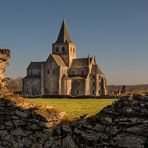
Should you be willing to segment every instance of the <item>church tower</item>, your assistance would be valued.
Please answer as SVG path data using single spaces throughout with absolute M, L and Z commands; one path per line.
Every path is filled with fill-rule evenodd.
M 68 67 L 70 67 L 73 60 L 74 59 L 76 58 L 76 47 L 74 43 L 72 41 L 70 37 L 70 32 L 69 34 L 68 28 L 66 24 L 66 22 L 64 19 L 58 36 L 58 37 L 56 42 L 52 44 L 52 54 L 55 54 L 60 56 L 64 61 Z

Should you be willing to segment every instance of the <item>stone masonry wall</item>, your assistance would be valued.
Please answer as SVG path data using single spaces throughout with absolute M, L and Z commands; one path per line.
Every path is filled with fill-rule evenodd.
M 54 109 L 47 106 L 43 106 L 35 105 L 31 103 L 24 101 L 22 98 L 14 96 L 4 96 L 4 98 L 0 98 L 0 148 L 49 148 L 49 142 L 52 143 L 51 134 L 51 127 L 55 126 L 57 124 L 62 121 L 65 115 L 65 112 L 59 112 L 54 110 Z
M 10 50 L 8 49 L 0 49 L 0 96 L 2 96 L 2 94 L 5 94 L 3 93 L 7 91 L 5 87 L 4 86 L 4 80 L 3 82 L 5 69 L 8 65 L 8 60 L 10 57 Z
M 131 98 L 124 98 L 118 101 L 112 105 L 110 106 L 105 107 L 101 112 L 97 114 L 93 117 L 84 118 L 77 121 L 75 121 L 68 125 L 64 125 L 56 127 L 53 131 L 53 136 L 55 141 L 54 143 L 57 147 L 70 148 L 147 148 L 148 146 L 148 97 L 135 97 Z M 54 146 L 55 145 L 50 146 L 53 148 Z
M 5 97 L 0 99 L 0 147 L 3 148 L 7 147 L 8 148 L 60 148 L 148 148 L 148 97 L 135 97 L 130 99 L 126 98 L 120 100 L 110 106 L 105 107 L 101 112 L 92 117 L 85 116 L 78 120 L 71 123 L 64 124 L 61 123 L 65 116 L 65 112 L 58 112 L 53 109 L 46 106 L 37 106 L 33 104 L 27 102 L 22 99 L 15 96 L 3 96 Z

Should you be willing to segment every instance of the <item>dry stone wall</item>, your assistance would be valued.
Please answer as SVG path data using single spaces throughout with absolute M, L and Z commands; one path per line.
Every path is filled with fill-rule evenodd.
M 56 147 L 73 148 L 147 148 L 148 146 L 148 97 L 134 97 L 132 98 L 123 98 L 112 105 L 110 106 L 105 107 L 101 112 L 97 114 L 93 117 L 90 117 L 85 119 L 81 119 L 77 121 L 75 121 L 69 125 L 65 125 L 61 126 L 58 127 L 53 130 L 53 134 L 55 138 L 55 143 L 60 144 Z
M 3 96 L 6 98 L 1 98 L 0 101 L 0 148 L 44 148 L 49 148 L 48 143 L 52 142 L 51 135 L 51 127 L 55 126 L 55 125 L 60 123 L 63 119 L 65 115 L 65 112 L 59 112 L 54 110 L 54 109 L 47 106 L 43 106 L 35 105 L 31 103 L 24 101 L 22 98 L 14 96 Z
M 3 96 L 5 97 L 0 99 L 0 148 L 28 148 L 26 147 L 37 148 L 147 148 L 148 146 L 148 98 L 144 97 L 124 98 L 118 101 L 112 105 L 106 107 L 99 113 L 92 117 L 84 117 L 78 120 L 71 123 L 60 123 L 64 120 L 65 112 L 59 112 L 47 106 L 37 106 L 31 103 L 25 101 L 21 98 L 14 96 Z

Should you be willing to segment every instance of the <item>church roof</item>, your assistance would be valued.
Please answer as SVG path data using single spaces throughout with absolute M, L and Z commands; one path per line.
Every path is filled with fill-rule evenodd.
M 58 37 L 56 43 L 63 43 L 68 42 L 72 42 L 70 36 L 70 32 L 69 34 L 68 28 L 66 24 L 66 22 L 64 19 L 63 21 Z
M 59 67 L 60 66 L 67 67 L 62 58 L 58 55 L 53 54 L 51 55 Z
M 28 67 L 28 69 L 41 69 L 41 64 L 44 64 L 46 62 L 31 62 Z
M 27 75 L 27 76 L 23 78 L 25 79 L 40 79 L 42 77 L 39 75 Z
M 97 74 L 95 73 L 99 74 L 103 74 L 99 67 L 97 66 L 99 65 L 93 65 L 92 68 L 92 73 Z
M 88 66 L 89 62 L 89 59 L 91 64 L 92 58 L 87 59 L 89 58 L 79 58 L 77 59 L 73 59 L 71 66 L 71 68 L 80 68 Z

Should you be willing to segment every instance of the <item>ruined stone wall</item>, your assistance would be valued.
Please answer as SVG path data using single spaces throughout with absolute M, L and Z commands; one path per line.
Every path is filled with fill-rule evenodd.
M 5 96 L 5 98 L 0 98 L 0 147 L 3 148 L 50 148 L 49 143 L 53 142 L 52 141 L 50 137 L 51 137 L 51 131 L 50 127 L 53 127 L 63 120 L 64 116 L 65 116 L 65 112 L 59 112 L 47 106 L 43 106 L 35 105 L 26 101 L 19 97 L 13 96 L 8 96 L 10 97 Z
M 148 97 L 136 97 L 136 96 L 132 98 L 123 98 L 118 101 L 112 105 L 110 105 L 106 107 L 99 113 L 92 117 L 87 116 L 82 119 L 75 121 L 68 125 L 64 125 L 54 128 L 52 137 L 55 140 L 51 147 L 52 148 L 55 146 L 57 147 L 68 148 L 147 148 L 148 146 Z
M 0 49 L 0 92 L 1 94 L 5 92 L 3 91 L 6 91 L 6 88 L 4 86 L 4 80 L 3 82 L 5 69 L 8 65 L 8 60 L 10 57 L 10 50 L 8 49 Z
M 118 101 L 112 105 L 106 107 L 99 113 L 92 117 L 88 116 L 85 116 L 78 120 L 71 123 L 63 124 L 59 123 L 65 118 L 65 112 L 58 112 L 51 108 L 47 106 L 38 106 L 31 103 L 25 101 L 21 98 L 12 96 L 8 97 L 2 98 L 0 100 L 0 147 L 15 148 L 54 148 L 148 148 L 148 97 L 144 97 L 124 98 Z

